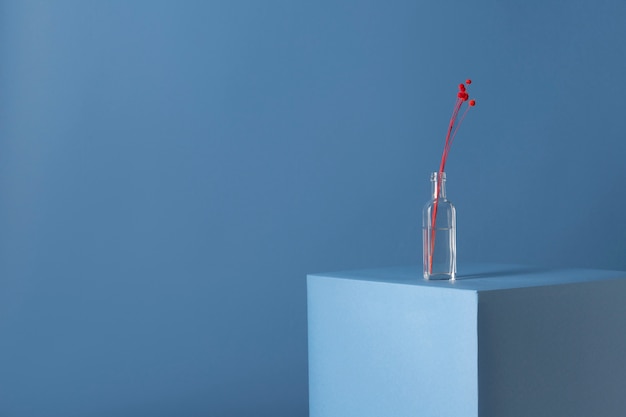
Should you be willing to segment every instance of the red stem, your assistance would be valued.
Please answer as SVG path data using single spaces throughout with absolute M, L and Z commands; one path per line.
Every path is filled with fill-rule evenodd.
M 429 274 L 432 274 L 433 257 L 434 253 L 436 230 L 436 222 L 439 198 L 441 193 L 442 179 L 450 148 L 456 134 L 461 123 L 465 117 L 469 108 L 466 109 L 462 116 L 460 121 L 455 126 L 455 122 L 458 116 L 459 112 L 464 100 L 458 97 L 450 120 L 439 170 L 437 174 L 436 183 L 437 184 L 434 197 L 435 199 L 432 215 L 431 222 L 432 227 L 431 232 L 431 246 L 429 256 L 429 263 L 428 270 Z

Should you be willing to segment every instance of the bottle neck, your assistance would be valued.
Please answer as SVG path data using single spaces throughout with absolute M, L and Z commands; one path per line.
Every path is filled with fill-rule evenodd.
M 432 195 L 433 199 L 441 198 L 446 199 L 446 173 L 432 172 L 431 177 Z

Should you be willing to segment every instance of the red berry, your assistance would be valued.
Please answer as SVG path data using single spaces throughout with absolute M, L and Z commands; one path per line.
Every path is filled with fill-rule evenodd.
M 467 85 L 470 85 L 472 83 L 471 79 L 467 79 L 466 82 Z
M 462 92 L 466 91 L 466 88 L 464 84 L 459 84 L 459 91 L 463 91 Z
M 475 106 L 476 102 L 473 98 L 472 100 L 469 101 L 469 105 L 471 106 Z

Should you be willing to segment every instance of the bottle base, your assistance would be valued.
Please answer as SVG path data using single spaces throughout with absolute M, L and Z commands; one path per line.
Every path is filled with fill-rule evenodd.
M 455 279 L 455 274 L 453 273 L 436 273 L 432 274 L 424 273 L 424 279 L 429 280 L 447 280 L 454 281 Z

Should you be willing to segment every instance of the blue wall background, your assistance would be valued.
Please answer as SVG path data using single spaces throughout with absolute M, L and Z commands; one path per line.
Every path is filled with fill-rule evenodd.
M 478 105 L 466 120 L 448 160 L 449 196 L 457 204 L 459 261 L 513 262 L 626 270 L 626 224 L 623 220 L 626 145 L 623 102 L 626 95 L 626 3 L 620 0 L 431 2 L 239 0 L 183 1 L 0 1 L 0 415 L 4 417 L 191 416 L 307 416 L 306 305 L 305 275 L 309 272 L 420 263 L 420 214 L 429 192 L 428 174 L 437 167 L 457 84 L 469 76 Z

